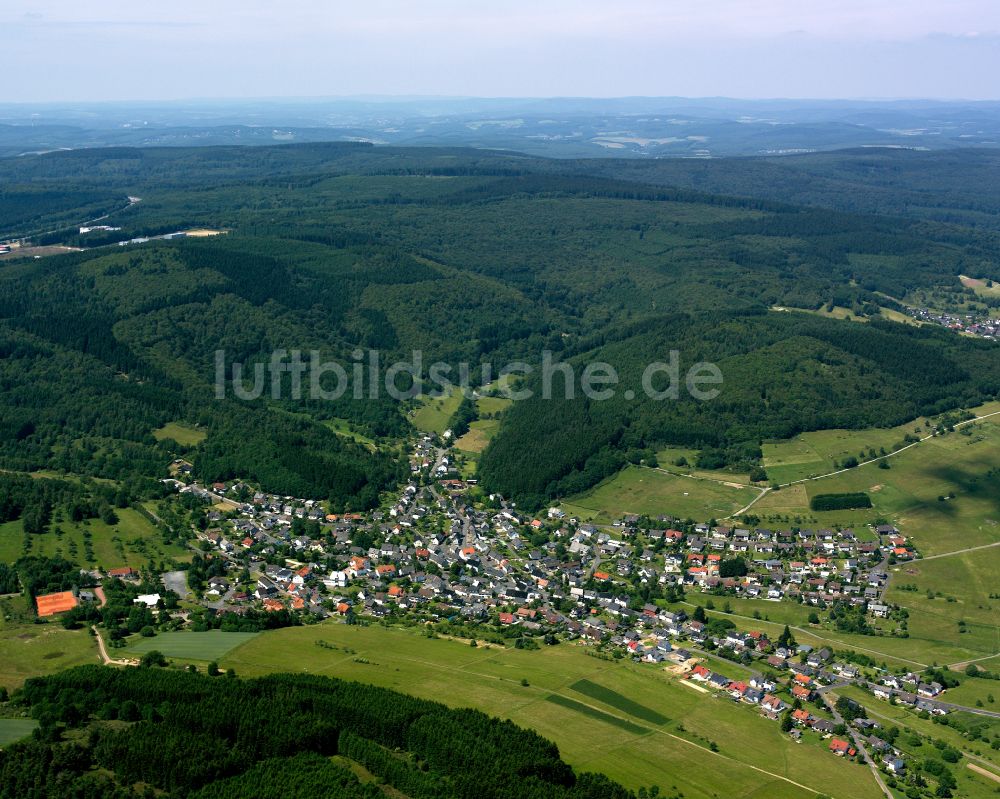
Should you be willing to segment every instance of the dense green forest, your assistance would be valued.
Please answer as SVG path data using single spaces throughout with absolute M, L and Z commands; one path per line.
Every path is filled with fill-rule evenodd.
M 459 709 L 362 684 L 315 676 L 279 675 L 252 680 L 208 676 L 152 667 L 118 670 L 87 665 L 46 678 L 30 679 L 13 701 L 41 722 L 32 740 L 0 751 L 0 799 L 73 799 L 139 797 L 154 792 L 199 799 L 256 796 L 376 797 L 384 794 L 372 783 L 362 785 L 352 771 L 328 757 L 339 754 L 359 763 L 380 781 L 415 799 L 434 798 L 472 799 L 544 797 L 548 799 L 628 799 L 635 795 L 600 775 L 576 773 L 562 760 L 555 745 L 535 733 L 473 710 Z
M 518 402 L 507 414 L 480 464 L 483 485 L 533 504 L 586 487 L 665 443 L 698 447 L 706 464 L 754 464 L 761 440 L 826 427 L 885 425 L 981 401 L 1000 391 L 1000 363 L 993 344 L 889 322 L 862 324 L 770 309 L 844 306 L 869 317 L 914 293 L 959 286 L 959 274 L 1000 280 L 996 230 L 984 220 L 1000 203 L 980 175 L 995 153 L 842 152 L 795 159 L 720 162 L 552 161 L 509 153 L 441 148 L 398 148 L 351 144 L 311 144 L 294 146 L 79 150 L 0 160 L 5 202 L 25 201 L 11 229 L 90 249 L 57 257 L 0 260 L 0 458 L 7 469 L 49 469 L 126 481 L 163 475 L 172 457 L 186 457 L 205 481 L 244 477 L 274 492 L 327 499 L 334 509 L 364 509 L 406 474 L 392 448 L 410 429 L 404 406 L 384 396 L 352 400 L 355 382 L 337 399 L 214 396 L 215 351 L 250 374 L 276 350 L 299 350 L 350 366 L 356 350 L 378 349 L 385 363 L 420 351 L 424 363 L 538 363 L 545 349 L 579 367 L 596 359 L 613 365 L 622 378 L 614 399 Z M 715 401 L 651 401 L 638 389 L 642 369 L 677 349 L 686 368 L 701 360 L 717 363 L 725 378 Z M 108 217 L 121 233 L 80 235 L 69 216 L 128 196 L 143 198 Z M 199 227 L 227 231 L 218 237 L 99 247 L 115 240 Z M 198 445 L 156 439 L 152 433 L 173 420 L 197 426 L 209 435 Z M 371 449 L 333 430 L 344 424 L 378 444 Z M 454 421 L 467 425 L 474 409 L 466 404 Z

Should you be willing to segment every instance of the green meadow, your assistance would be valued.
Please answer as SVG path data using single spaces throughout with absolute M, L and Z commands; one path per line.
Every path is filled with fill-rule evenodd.
M 235 648 L 247 643 L 259 635 L 259 633 L 222 632 L 216 629 L 204 632 L 195 632 L 181 631 L 160 633 L 150 638 L 133 637 L 123 652 L 125 656 L 139 657 L 151 651 L 158 651 L 167 657 L 181 660 L 206 661 L 217 660 Z
M 180 546 L 163 542 L 159 533 L 149 520 L 133 508 L 115 510 L 119 520 L 115 525 L 109 525 L 100 519 L 87 519 L 78 523 L 56 516 L 47 533 L 30 536 L 30 550 L 24 549 L 25 539 L 21 520 L 0 524 L 0 562 L 12 563 L 25 554 L 52 556 L 59 555 L 88 567 L 113 568 L 124 566 L 141 567 L 152 561 L 190 557 L 190 553 Z M 84 531 L 90 532 L 93 558 L 87 558 Z
M 559 506 L 569 514 L 585 520 L 607 523 L 627 513 L 644 514 L 654 517 L 664 515 L 701 520 L 725 517 L 751 502 L 760 492 L 744 486 L 723 484 L 715 481 L 672 474 L 659 470 L 636 466 L 628 466 L 620 472 L 587 491 L 563 500 Z
M 957 615 L 947 615 L 944 599 L 940 601 L 942 616 L 908 605 L 908 637 L 899 637 L 888 634 L 895 625 L 881 620 L 874 622 L 883 627 L 885 635 L 862 635 L 843 632 L 825 624 L 813 625 L 808 624 L 809 607 L 790 602 L 720 597 L 688 590 L 685 601 L 686 611 L 696 605 L 705 606 L 710 600 L 715 606 L 714 614 L 728 617 L 740 630 L 761 630 L 773 638 L 780 634 L 784 625 L 792 626 L 797 642 L 818 647 L 826 646 L 836 650 L 856 650 L 890 666 L 911 668 L 918 666 L 958 663 L 996 653 L 997 624 L 967 624 L 964 634 L 957 624 Z M 731 614 L 721 613 L 726 602 L 730 605 Z
M 1000 494 L 995 485 L 994 470 L 1000 467 L 1000 416 L 994 416 L 927 440 L 887 459 L 888 470 L 869 463 L 838 474 L 771 491 L 753 506 L 752 512 L 770 523 L 798 522 L 819 526 L 849 525 L 860 526 L 880 518 L 892 520 L 907 535 L 912 536 L 923 556 L 946 553 L 991 543 L 1000 539 Z M 809 509 L 809 499 L 816 494 L 852 492 L 867 492 L 873 503 L 873 509 L 845 511 L 814 512 Z M 996 409 L 991 406 L 985 406 L 989 413 Z
M 49 674 L 74 666 L 97 662 L 97 646 L 87 630 L 65 630 L 57 621 L 35 624 L 33 615 L 28 612 L 26 597 L 18 595 L 0 598 L 0 685 L 11 690 L 20 686 L 27 678 Z
M 471 706 L 535 729 L 558 744 L 562 756 L 577 768 L 601 771 L 633 788 L 657 784 L 665 791 L 679 791 L 690 799 L 731 796 L 808 798 L 823 794 L 839 799 L 875 799 L 880 795 L 869 771 L 831 756 L 817 736 L 808 736 L 804 744 L 796 744 L 753 708 L 689 689 L 659 667 L 607 661 L 589 656 L 583 647 L 567 644 L 531 651 L 482 646 L 476 648 L 451 640 L 428 638 L 416 629 L 350 626 L 331 622 L 268 632 L 233 650 L 219 662 L 245 676 L 281 671 L 310 672 L 380 685 L 457 706 Z
M 38 722 L 32 719 L 22 719 L 0 718 L 0 747 L 23 739 L 31 735 L 32 731 L 38 726 Z
M 422 396 L 418 398 L 419 406 L 411 413 L 410 420 L 416 429 L 423 432 L 440 434 L 447 430 L 451 418 L 457 409 L 461 401 L 461 390 L 455 389 L 451 393 L 438 397 Z
M 196 427 L 179 422 L 169 422 L 162 427 L 154 430 L 152 434 L 157 441 L 161 441 L 167 439 L 171 439 L 180 445 L 185 446 L 195 446 L 203 441 L 207 436 L 207 432 Z

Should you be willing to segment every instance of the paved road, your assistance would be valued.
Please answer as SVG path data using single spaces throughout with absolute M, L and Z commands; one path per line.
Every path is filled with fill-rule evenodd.
M 824 703 L 833 716 L 836 724 L 842 724 L 848 729 L 848 733 L 858 751 L 869 766 L 876 781 L 883 792 L 888 799 L 894 799 L 893 795 L 884 781 L 880 772 L 875 762 L 870 755 L 861 736 L 856 729 L 847 724 L 836 708 L 834 699 L 825 692 L 820 693 Z
M 937 698 L 930 700 L 949 710 L 966 712 L 982 716 L 996 719 L 1000 719 L 1000 712 L 991 711 L 982 708 L 966 706 L 947 702 Z M 858 686 L 870 691 L 877 686 L 872 683 L 860 682 Z

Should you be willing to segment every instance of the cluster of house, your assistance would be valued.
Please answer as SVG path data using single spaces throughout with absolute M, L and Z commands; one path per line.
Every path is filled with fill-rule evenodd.
M 869 683 L 867 687 L 875 697 L 907 706 L 936 715 L 945 715 L 948 711 L 948 707 L 936 699 L 945 692 L 945 687 L 936 681 L 926 682 L 919 674 L 909 673 L 902 676 L 890 674 L 884 675 L 878 683 Z
M 985 316 L 970 314 L 963 315 L 936 311 L 925 308 L 915 308 L 910 310 L 910 315 L 914 318 L 926 322 L 942 326 L 954 331 L 995 341 L 1000 335 L 1000 319 L 995 319 Z
M 864 606 L 875 616 L 888 616 L 891 608 L 881 602 L 889 558 L 904 559 L 916 555 L 906 538 L 889 524 L 857 536 L 852 530 L 769 530 L 699 524 L 679 530 L 670 516 L 641 524 L 637 516 L 626 516 L 607 529 L 579 523 L 555 507 L 541 518 L 527 517 L 501 498 L 492 496 L 491 508 L 473 507 L 467 495 L 472 481 L 452 477 L 447 452 L 426 437 L 415 443 L 410 460 L 415 476 L 386 508 L 364 514 L 329 514 L 319 502 L 256 492 L 239 483 L 204 486 L 172 479 L 165 482 L 212 504 L 203 538 L 226 558 L 231 570 L 249 568 L 257 585 L 238 587 L 230 575 L 212 579 L 205 601 L 220 609 L 238 610 L 256 601 L 268 609 L 305 609 L 320 615 L 338 611 L 376 616 L 432 606 L 435 613 L 475 620 L 498 619 L 503 625 L 522 625 L 530 631 L 551 629 L 602 642 L 645 617 L 649 610 L 634 607 L 634 585 L 681 586 L 754 598 L 796 601 L 821 606 L 838 601 Z M 747 574 L 722 577 L 723 564 L 736 556 L 745 561 Z M 683 631 L 698 641 L 697 626 Z M 351 586 L 350 598 L 336 595 Z
M 884 525 L 857 535 L 851 530 L 769 530 L 701 524 L 687 526 L 667 516 L 652 520 L 627 515 L 607 528 L 578 522 L 556 507 L 538 519 L 527 516 L 499 497 L 491 497 L 490 508 L 474 507 L 467 494 L 471 483 L 453 476 L 447 452 L 426 436 L 415 443 L 409 460 L 415 476 L 384 508 L 363 514 L 329 514 L 320 502 L 262 493 L 241 484 L 167 482 L 206 501 L 209 527 L 201 536 L 226 563 L 225 574 L 210 579 L 203 601 L 212 608 L 242 612 L 246 607 L 379 617 L 410 611 L 518 627 L 530 634 L 549 633 L 625 648 L 632 658 L 656 663 L 672 655 L 672 639 L 729 650 L 736 654 L 785 661 L 797 653 L 778 651 L 764 635 L 730 630 L 720 639 L 712 639 L 703 623 L 636 600 L 636 586 L 697 589 L 753 598 L 796 601 L 819 606 L 841 601 L 865 607 L 874 616 L 887 616 L 892 610 L 880 600 L 888 580 L 887 562 L 916 556 L 911 544 L 894 526 Z M 737 557 L 744 561 L 746 574 L 722 576 L 724 564 Z M 808 661 L 797 668 L 820 670 L 821 664 Z
M 877 721 L 867 718 L 858 718 L 851 721 L 851 726 L 855 728 L 858 740 L 872 752 L 873 759 L 880 759 L 886 770 L 892 774 L 901 775 L 906 771 L 906 762 L 904 753 L 876 734 L 881 727 Z M 849 757 L 854 757 L 857 753 L 855 746 L 851 741 L 835 737 L 830 742 L 828 749 L 838 756 Z

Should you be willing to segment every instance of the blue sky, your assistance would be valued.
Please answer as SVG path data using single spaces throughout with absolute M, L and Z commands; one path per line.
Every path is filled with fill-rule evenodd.
M 171 0 L 159 3 L 116 0 L 4 0 L 0 7 L 0 102 L 349 95 L 584 96 L 652 95 L 835 98 L 912 97 L 1000 99 L 1000 4 L 995 0 L 651 0 L 366 0 Z

